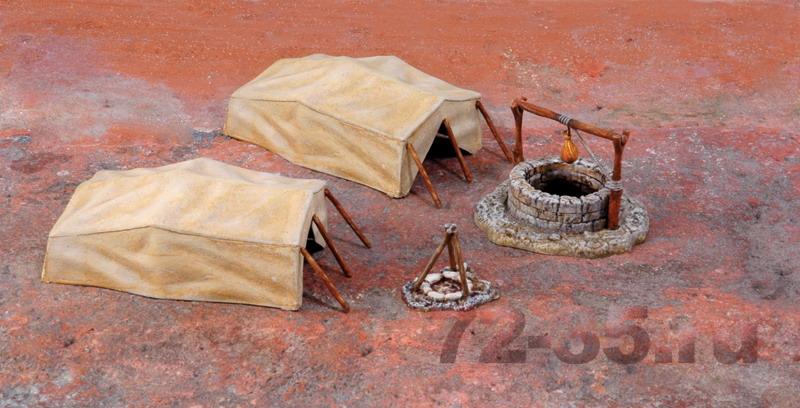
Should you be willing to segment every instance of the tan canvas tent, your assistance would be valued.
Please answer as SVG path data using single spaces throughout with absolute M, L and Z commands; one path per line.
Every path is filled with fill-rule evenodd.
M 156 168 L 145 168 L 123 171 L 102 171 L 79 186 L 49 235 L 42 277 L 42 281 L 104 287 L 151 297 L 253 304 L 294 310 L 301 307 L 303 256 L 320 272 L 305 248 L 309 230 L 314 227 L 314 240 L 335 250 L 325 230 L 327 219 L 325 196 L 330 194 L 323 181 L 294 179 L 244 169 L 208 159 L 197 159 Z M 326 276 L 337 299 L 341 299 Z
M 224 133 L 232 137 L 254 143 L 279 154 L 291 162 L 366 185 L 394 197 L 402 197 L 408 194 L 419 169 L 412 155 L 417 154 L 423 161 L 445 119 L 452 144 L 474 154 L 481 148 L 480 112 L 491 122 L 479 101 L 480 93 L 456 87 L 416 69 L 397 57 L 381 56 L 362 58 L 338 57 L 316 54 L 307 57 L 279 60 L 257 77 L 234 92 L 230 99 Z M 471 177 L 458 149 L 459 159 L 468 181 Z M 506 156 L 510 159 L 507 149 L 501 144 Z M 500 144 L 494 127 L 489 125 Z

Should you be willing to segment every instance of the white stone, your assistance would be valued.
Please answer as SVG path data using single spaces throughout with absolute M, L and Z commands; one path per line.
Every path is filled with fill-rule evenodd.
M 432 289 L 430 284 L 427 282 L 423 282 L 420 288 L 423 292 L 423 293 L 427 294 Z
M 441 273 L 431 273 L 426 276 L 425 281 L 430 283 L 434 283 L 439 281 L 443 278 Z
M 459 273 L 456 271 L 447 270 L 443 272 L 443 276 L 446 278 L 455 280 L 459 280 Z
M 443 300 L 445 299 L 445 295 L 437 291 L 431 291 L 427 293 L 425 295 L 434 300 Z
M 462 291 L 459 291 L 450 293 L 444 295 L 444 299 L 447 300 L 456 300 L 461 298 L 463 294 Z

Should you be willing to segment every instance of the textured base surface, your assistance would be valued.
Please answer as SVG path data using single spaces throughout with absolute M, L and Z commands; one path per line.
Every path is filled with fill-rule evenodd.
M 18 407 L 451 406 L 778 407 L 800 407 L 800 214 L 800 118 L 797 98 L 800 87 L 800 9 L 795 2 L 688 1 L 428 2 L 142 0 L 0 0 L 0 317 L 0 406 Z M 230 94 L 279 58 L 316 52 L 358 56 L 395 54 L 423 70 L 455 85 L 479 91 L 503 138 L 511 142 L 514 123 L 508 104 L 515 95 L 602 127 L 632 129 L 632 138 L 624 152 L 625 191 L 645 204 L 651 221 L 647 241 L 626 254 L 597 259 L 548 256 L 495 245 L 473 223 L 475 204 L 508 177 L 511 167 L 484 126 L 484 150 L 466 158 L 475 180 L 467 185 L 455 157 L 427 156 L 426 165 L 445 207 L 437 210 L 419 177 L 409 196 L 397 201 L 369 188 L 296 166 L 261 148 L 218 135 Z M 366 250 L 339 216 L 330 214 L 330 233 L 355 275 L 343 278 L 329 250 L 314 254 L 353 309 L 344 315 L 309 267 L 305 268 L 303 306 L 297 313 L 243 305 L 156 300 L 104 289 L 40 283 L 47 234 L 77 185 L 99 170 L 163 165 L 204 155 L 250 169 L 325 180 L 374 245 Z M 399 288 L 425 265 L 447 222 L 457 223 L 464 253 L 473 267 L 502 290 L 501 298 L 471 311 L 426 313 L 407 308 Z M 574 330 L 594 332 L 602 341 L 596 358 L 584 364 L 565 364 L 551 349 L 529 348 L 531 338 L 547 334 L 554 348 Z M 603 349 L 621 344 L 628 353 L 630 340 L 604 336 L 607 326 L 634 324 L 646 329 L 652 345 L 639 364 L 611 362 Z M 525 115 L 526 153 L 533 158 L 559 152 L 562 124 Z M 743 326 L 758 326 L 758 362 L 721 364 L 712 353 L 716 341 L 738 350 Z M 480 356 L 493 349 L 527 352 L 517 363 L 485 364 Z M 697 338 L 695 363 L 678 363 L 678 346 L 687 338 Z M 601 160 L 611 158 L 610 145 L 587 139 Z M 447 341 L 454 329 L 466 327 L 456 348 Z
M 508 246 L 543 254 L 572 256 L 590 258 L 597 258 L 630 251 L 634 245 L 644 242 L 649 228 L 649 220 L 645 206 L 635 199 L 623 196 L 620 226 L 616 231 L 606 229 L 594 232 L 570 233 L 543 231 L 515 218 L 509 214 L 507 207 L 509 181 L 504 181 L 492 192 L 480 200 L 475 209 L 474 220 L 478 227 L 485 232 L 491 241 L 499 245 Z

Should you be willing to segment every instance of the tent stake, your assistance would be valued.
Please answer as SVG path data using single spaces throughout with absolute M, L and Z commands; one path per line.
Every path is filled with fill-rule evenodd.
M 481 101 L 477 99 L 476 103 L 476 107 L 482 115 L 493 136 L 497 142 L 507 160 L 512 163 L 514 162 L 513 158 L 510 152 L 494 126 L 493 122 L 488 113 L 485 109 Z
M 452 146 L 454 149 L 461 168 L 464 174 L 465 178 L 468 183 L 472 183 L 472 175 L 468 167 L 462 154 L 456 139 L 449 122 L 447 119 L 443 119 L 443 123 L 447 132 L 447 134 Z
M 348 212 L 344 209 L 339 201 L 335 198 L 330 190 L 326 188 L 324 191 L 325 196 L 333 205 L 362 242 L 367 248 L 371 248 L 371 244 L 364 234 L 357 226 Z
M 317 274 L 340 305 L 342 306 L 344 313 L 348 313 L 350 311 L 350 307 L 341 295 L 329 277 L 311 255 L 304 247 L 300 247 L 300 251 L 305 259 L 311 267 L 313 271 Z
M 317 216 L 318 215 L 313 215 L 312 220 L 317 227 L 328 246 L 341 268 L 343 272 L 346 277 L 351 277 L 352 275 L 349 269 L 341 256 L 337 250 L 332 240 L 328 234 L 324 226 Z
M 407 148 L 409 152 L 417 167 L 426 187 L 430 193 L 435 204 L 437 208 L 442 208 L 442 204 L 440 199 L 417 153 L 412 144 L 408 143 Z

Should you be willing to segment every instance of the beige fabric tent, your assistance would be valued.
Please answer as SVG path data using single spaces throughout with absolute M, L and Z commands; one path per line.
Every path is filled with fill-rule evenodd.
M 448 120 L 456 145 L 473 154 L 481 148 L 481 129 L 479 119 L 479 93 L 459 88 L 422 72 L 396 57 L 384 56 L 361 58 L 339 57 L 316 54 L 307 57 L 279 60 L 256 78 L 235 91 L 230 99 L 224 133 L 232 137 L 257 144 L 284 157 L 291 162 L 366 185 L 394 197 L 402 197 L 408 194 L 418 169 L 406 146 L 410 144 L 423 161 L 444 120 Z M 467 169 L 459 152 L 459 158 L 468 180 Z M 481 105 L 480 112 L 486 115 Z
M 151 297 L 253 304 L 295 310 L 301 306 L 303 258 L 309 229 L 314 227 L 314 238 L 322 245 L 326 245 L 324 226 L 327 221 L 325 198 L 327 192 L 324 181 L 292 179 L 276 175 L 247 170 L 208 159 L 197 159 L 156 168 L 145 168 L 123 171 L 102 171 L 79 186 L 49 235 L 42 277 L 42 281 L 104 287 Z

